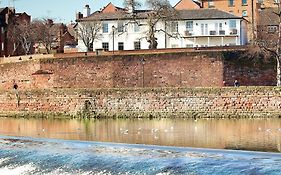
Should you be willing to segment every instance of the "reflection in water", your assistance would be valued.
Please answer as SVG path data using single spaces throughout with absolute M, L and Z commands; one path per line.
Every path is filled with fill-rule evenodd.
M 87 119 L 83 120 L 73 119 L 32 119 L 0 118 L 0 135 L 21 136 L 52 138 L 57 138 L 73 140 L 86 140 L 106 142 L 119 142 L 126 143 L 147 144 L 192 147 L 231 149 L 240 149 L 266 151 L 275 151 L 280 152 L 281 136 L 281 119 L 198 119 L 196 120 L 190 119 L 109 119 L 91 120 Z

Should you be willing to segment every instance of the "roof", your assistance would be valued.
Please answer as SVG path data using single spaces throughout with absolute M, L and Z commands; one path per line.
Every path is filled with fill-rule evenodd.
M 12 7 L 3 7 L 5 8 L 0 8 L 0 13 L 4 12 L 5 10 L 10 10 L 10 11 L 15 13 L 15 9 Z M 8 11 L 5 12 L 6 14 L 7 12 Z
M 258 16 L 259 14 L 257 24 L 260 25 L 279 25 L 279 18 L 277 14 L 276 13 L 278 12 L 278 8 L 264 8 L 266 9 L 262 9 L 258 11 Z
M 194 9 L 190 10 L 181 10 L 177 11 L 179 12 L 180 19 L 196 20 L 211 19 L 242 19 L 242 17 L 236 16 L 230 13 L 216 9 Z
M 0 13 L 5 9 L 7 8 L 0 8 Z
M 190 10 L 178 10 L 179 17 L 178 15 L 177 19 L 188 20 L 195 20 L 214 19 L 242 19 L 242 17 L 239 17 L 227 12 L 222 11 L 217 9 L 194 9 Z M 151 11 L 147 10 L 137 10 L 132 14 L 124 10 L 122 11 L 118 11 L 110 13 L 102 13 L 101 11 L 97 11 L 92 14 L 88 17 L 83 18 L 77 21 L 95 21 L 114 20 L 126 20 L 131 19 L 134 17 L 138 19 L 145 19 L 147 16 Z
M 133 19 L 131 18 L 136 17 L 138 19 L 145 19 L 147 16 L 147 12 L 145 11 L 139 11 L 141 12 L 136 11 L 134 14 L 126 12 L 127 11 L 118 11 L 110 13 L 103 13 L 99 11 L 98 11 L 96 12 L 95 12 L 88 17 L 86 17 L 79 20 L 84 21 L 88 21 L 95 20 L 97 21 L 102 20 L 100 21 L 107 20 L 120 20 Z

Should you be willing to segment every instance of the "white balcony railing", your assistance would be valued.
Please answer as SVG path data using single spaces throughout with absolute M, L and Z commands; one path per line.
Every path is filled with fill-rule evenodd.
M 237 33 L 237 29 L 230 29 L 230 35 L 236 35 Z

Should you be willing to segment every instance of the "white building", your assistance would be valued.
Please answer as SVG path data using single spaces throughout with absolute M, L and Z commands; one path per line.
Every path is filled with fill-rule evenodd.
M 178 16 L 176 20 L 164 23 L 163 21 L 159 21 L 156 26 L 156 29 L 160 31 L 155 33 L 158 43 L 157 48 L 175 48 L 198 47 L 226 46 L 233 45 L 245 45 L 247 40 L 246 31 L 246 23 L 242 18 L 226 12 L 215 9 L 194 9 L 192 10 L 178 10 Z M 83 18 L 77 19 L 78 25 L 79 26 L 84 23 L 98 22 L 102 25 L 99 31 L 100 37 L 93 42 L 93 50 L 102 48 L 109 51 L 118 50 L 126 50 L 149 49 L 149 44 L 147 41 L 147 34 L 149 28 L 147 24 L 147 15 L 152 11 L 144 10 L 137 10 L 132 13 L 132 12 L 122 8 L 116 7 L 113 4 L 109 3 L 105 8 L 90 15 Z M 80 37 L 78 41 L 78 51 L 88 51 Z

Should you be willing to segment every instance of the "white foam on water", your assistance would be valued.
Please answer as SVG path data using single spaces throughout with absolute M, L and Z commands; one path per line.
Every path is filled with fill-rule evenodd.
M 43 174 L 46 175 L 75 175 L 73 174 L 78 175 L 93 175 L 93 172 L 83 172 L 78 170 L 74 172 L 70 172 L 69 174 L 69 172 L 65 172 L 64 168 L 59 168 L 51 172 Z M 99 174 L 102 175 L 104 174 Z
M 163 172 L 165 173 L 158 173 L 155 175 L 171 175 L 171 173 L 167 172 Z
M 9 160 L 8 158 L 0 158 L 0 165 Z
M 3 175 L 24 175 L 31 174 L 35 169 L 36 171 L 36 167 L 34 165 L 30 164 L 28 164 L 24 165 L 15 167 L 13 166 L 8 166 L 1 168 L 0 169 L 0 174 Z

